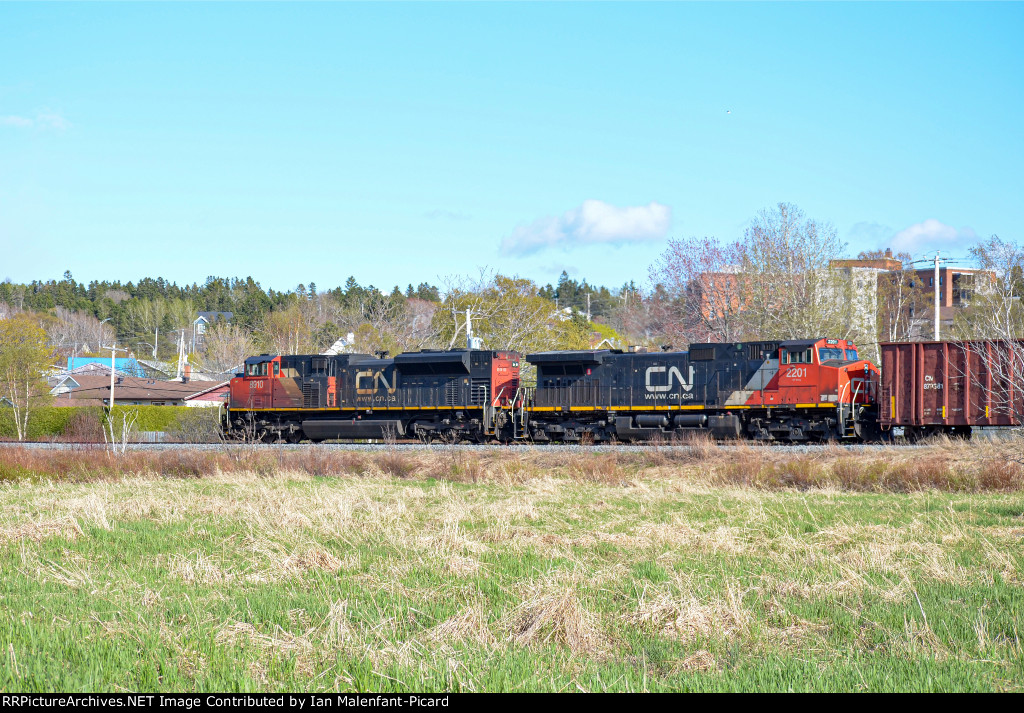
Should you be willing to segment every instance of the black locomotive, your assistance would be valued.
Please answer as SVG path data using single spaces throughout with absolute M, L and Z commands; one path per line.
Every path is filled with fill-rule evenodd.
M 321 355 L 261 355 L 246 359 L 243 373 L 232 379 L 224 424 L 227 434 L 260 438 L 265 441 L 318 442 L 327 439 L 405 438 L 414 437 L 429 440 L 435 437 L 480 441 L 495 433 L 494 415 L 514 402 L 519 385 L 519 354 L 512 352 L 478 350 L 426 351 L 400 354 L 391 359 L 363 354 Z

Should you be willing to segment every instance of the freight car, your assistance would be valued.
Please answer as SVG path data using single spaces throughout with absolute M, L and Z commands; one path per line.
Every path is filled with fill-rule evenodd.
M 909 440 L 940 434 L 969 438 L 974 427 L 1011 427 L 1024 425 L 1024 393 L 1021 389 L 1024 375 L 1024 341 L 983 341 L 890 343 L 881 344 L 882 366 L 879 387 L 879 426 L 885 434 L 900 429 Z
M 703 431 L 716 438 L 748 438 L 765 441 L 797 442 L 873 438 L 877 436 L 874 389 L 877 382 L 877 366 L 859 358 L 855 344 L 840 339 L 810 339 L 806 340 L 694 344 L 685 352 L 654 352 L 607 350 L 545 352 L 525 356 L 537 369 L 537 388 L 527 390 L 510 415 L 510 430 L 499 430 L 499 434 L 541 442 L 641 441 Z
M 392 358 L 362 354 L 324 355 L 263 355 L 246 358 L 243 373 L 232 379 L 223 424 L 227 436 L 296 443 L 302 440 L 317 442 L 327 439 L 416 438 L 431 440 L 438 437 L 479 442 L 495 435 L 495 413 L 511 406 L 519 387 L 520 356 L 517 352 L 462 349 L 450 351 L 429 350 L 400 354 Z

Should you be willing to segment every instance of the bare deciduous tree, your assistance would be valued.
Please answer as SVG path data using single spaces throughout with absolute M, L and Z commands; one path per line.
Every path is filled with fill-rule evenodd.
M 976 275 L 971 298 L 968 306 L 961 310 L 954 320 L 953 333 L 957 339 L 1024 339 L 1024 248 L 1016 243 L 993 236 L 969 249 L 973 260 L 984 273 Z
M 126 453 L 128 443 L 136 432 L 136 428 L 139 416 L 138 408 L 115 408 L 107 410 L 104 432 L 104 438 L 113 453 L 120 455 Z
M 470 310 L 474 335 L 481 337 L 487 348 L 516 350 L 523 353 L 555 349 L 586 348 L 588 336 L 580 331 L 579 324 L 556 313 L 555 305 L 538 294 L 538 287 L 532 281 L 520 278 L 512 278 L 483 271 L 478 280 L 448 280 L 446 299 L 433 317 L 440 344 L 445 348 L 458 347 L 466 338 L 466 309 Z
M 250 333 L 239 325 L 218 322 L 206 330 L 201 355 L 201 364 L 204 370 L 213 373 L 224 373 L 240 366 L 248 356 L 256 352 L 256 344 Z
M 791 204 L 779 203 L 775 209 L 761 211 L 745 232 L 741 250 L 741 278 L 738 282 L 741 292 L 742 315 L 747 333 L 770 339 L 790 339 L 829 335 L 840 337 L 849 331 L 850 325 L 845 323 L 848 286 L 845 276 L 831 269 L 830 262 L 840 256 L 845 245 L 838 240 L 834 227 L 807 218 L 799 208 Z
M 975 377 L 973 393 L 983 395 L 993 413 L 1011 416 L 1018 420 L 1024 419 L 1024 294 L 1024 246 L 993 236 L 969 249 L 974 262 L 984 271 L 975 275 L 970 303 L 956 315 L 953 327 L 953 338 L 960 340 L 972 359 L 981 366 L 971 370 Z
M 74 312 L 58 305 L 55 311 L 56 318 L 47 324 L 47 333 L 51 343 L 59 354 L 73 355 L 85 349 L 96 350 L 103 344 L 113 342 L 114 330 L 108 323 L 102 323 L 91 314 L 84 312 Z
M 928 322 L 934 302 L 933 294 L 922 288 L 916 271 L 913 267 L 913 257 L 905 252 L 892 256 L 881 250 L 859 252 L 857 260 L 883 260 L 892 259 L 899 262 L 899 268 L 879 272 L 877 281 L 878 341 L 908 341 L 919 338 Z
M 730 342 L 741 338 L 742 276 L 738 274 L 743 256 L 742 246 L 739 242 L 723 243 L 714 238 L 705 237 L 669 241 L 668 247 L 650 271 L 651 281 L 664 286 L 665 294 L 651 296 L 659 302 L 664 312 L 664 333 L 679 347 L 692 342 Z
M 664 295 L 652 294 L 651 308 L 659 302 L 664 334 L 678 334 L 683 341 L 732 341 L 740 339 L 789 339 L 828 336 L 874 342 L 874 283 L 869 296 L 864 288 L 865 276 L 848 269 L 834 269 L 831 265 L 844 248 L 832 226 L 809 218 L 796 206 L 782 202 L 773 209 L 759 212 L 740 241 L 730 243 L 708 238 L 673 241 L 651 272 L 652 279 L 663 288 Z

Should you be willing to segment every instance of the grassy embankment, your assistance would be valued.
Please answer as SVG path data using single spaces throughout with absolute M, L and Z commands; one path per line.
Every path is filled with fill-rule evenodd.
M 1024 686 L 1024 551 L 1024 475 L 1013 457 L 1022 445 L 939 444 L 925 450 L 780 456 L 753 447 L 727 452 L 705 443 L 688 452 L 570 455 L 520 450 L 357 453 L 309 448 L 285 455 L 248 452 L 130 454 L 120 459 L 100 452 L 42 453 L 0 447 L 0 690 L 862 690 L 1017 690 Z

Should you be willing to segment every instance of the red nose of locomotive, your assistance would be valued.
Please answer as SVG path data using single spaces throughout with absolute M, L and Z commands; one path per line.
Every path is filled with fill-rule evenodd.
M 231 378 L 229 405 L 231 409 L 255 409 L 271 407 L 273 380 L 280 377 L 280 356 L 263 355 L 246 358 L 242 375 Z

